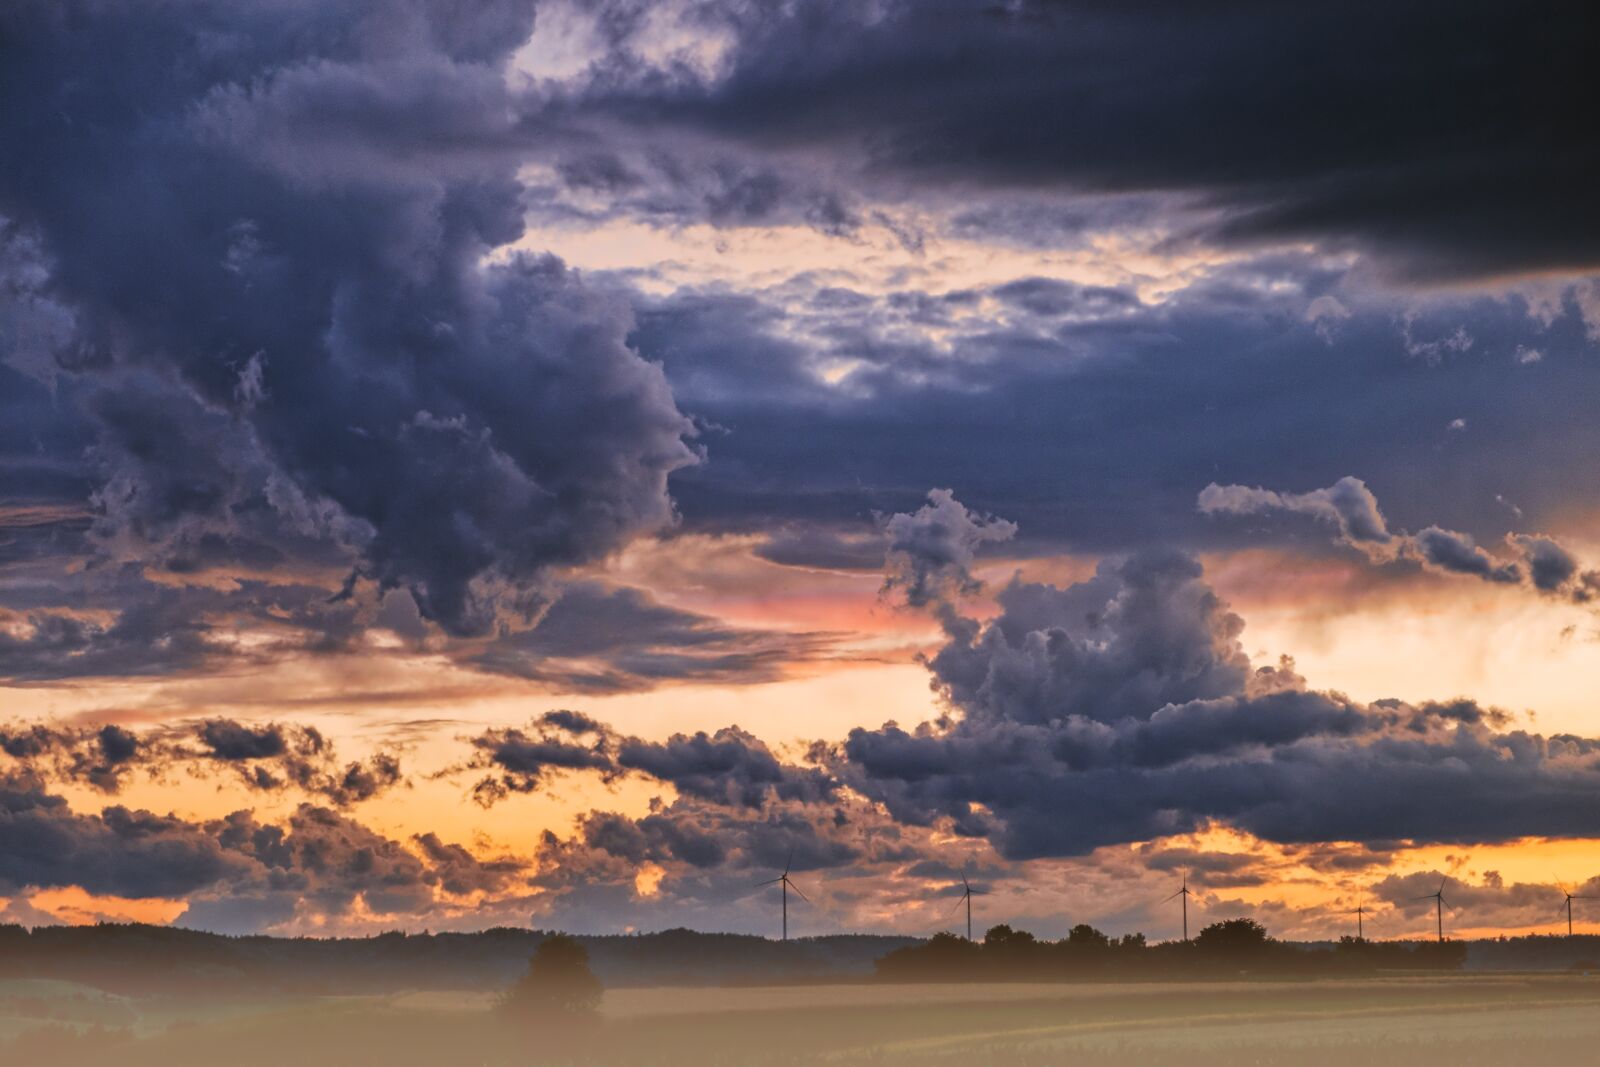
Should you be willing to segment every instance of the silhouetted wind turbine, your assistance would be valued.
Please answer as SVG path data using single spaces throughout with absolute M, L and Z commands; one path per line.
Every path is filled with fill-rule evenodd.
M 1442 896 L 1442 891 L 1448 880 L 1448 875 L 1441 882 L 1439 890 L 1432 894 L 1427 894 L 1412 898 L 1414 900 L 1425 900 L 1430 899 L 1435 900 L 1438 932 L 1438 939 L 1441 944 L 1444 940 L 1442 929 L 1442 909 L 1445 903 Z
M 1364 919 L 1365 909 L 1363 904 L 1358 904 L 1357 910 L 1356 908 L 1349 914 L 1354 914 L 1358 920 L 1358 941 L 1364 941 Z
M 782 940 L 787 941 L 787 894 L 791 889 L 803 900 L 809 902 L 808 898 L 793 884 L 789 877 L 789 872 L 792 867 L 793 849 L 791 848 L 783 873 L 779 877 L 758 884 L 757 889 L 775 884 L 780 884 L 782 893 Z
M 1162 903 L 1168 903 L 1174 899 L 1182 899 L 1183 925 L 1183 942 L 1188 942 L 1187 909 L 1187 900 L 1191 894 L 1187 886 L 1187 876 L 1185 873 L 1181 889 Z
M 1573 936 L 1573 925 L 1572 904 L 1573 900 L 1587 900 L 1595 898 L 1587 896 L 1574 895 L 1563 886 L 1558 883 L 1558 888 L 1562 889 L 1565 899 L 1564 905 L 1565 907 L 1569 939 Z
M 981 895 L 979 891 L 972 889 L 964 872 L 961 875 L 964 891 L 952 911 L 957 910 L 964 902 L 966 906 L 966 935 L 968 942 L 972 941 L 972 925 L 971 900 L 974 895 Z

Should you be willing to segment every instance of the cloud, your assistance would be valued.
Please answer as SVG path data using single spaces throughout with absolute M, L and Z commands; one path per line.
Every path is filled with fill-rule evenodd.
M 977 552 L 984 544 L 1009 540 L 1016 532 L 1015 524 L 968 511 L 947 488 L 929 491 L 927 504 L 914 514 L 898 513 L 882 522 L 888 542 L 887 572 L 882 589 L 883 595 L 897 597 L 913 608 L 924 608 L 936 603 L 947 603 L 978 591 L 982 586 L 969 572 Z
M 1015 579 L 997 596 L 1001 612 L 989 621 L 947 625 L 948 641 L 928 662 L 952 715 L 909 731 L 895 724 L 853 730 L 824 764 L 853 790 L 882 804 L 900 822 L 988 838 L 1008 859 L 1080 855 L 1102 846 L 1148 840 L 1222 824 L 1273 842 L 1478 842 L 1587 833 L 1584 809 L 1600 791 L 1600 741 L 1566 735 L 1542 736 L 1512 729 L 1506 715 L 1467 700 L 1416 704 L 1387 699 L 1364 705 L 1337 694 L 1309 691 L 1291 669 L 1254 672 L 1239 642 L 1242 624 L 1205 584 L 1199 563 L 1182 553 L 1150 553 L 1104 562 L 1093 578 L 1064 589 Z
M 1390 543 L 1391 535 L 1375 498 L 1364 482 L 1354 477 L 1344 477 L 1329 488 L 1302 493 L 1281 493 L 1271 490 L 1234 485 L 1209 484 L 1199 495 L 1198 506 L 1205 513 L 1249 514 L 1280 510 L 1310 515 L 1336 524 L 1343 539 L 1357 546 L 1384 546 Z
M 46 792 L 36 779 L 12 774 L 0 779 L 0 883 L 6 890 L 79 886 L 90 892 L 133 898 L 180 896 L 244 873 L 249 865 L 243 858 L 231 853 L 202 828 L 175 818 L 113 805 L 95 816 L 72 813 L 64 799 Z
M 756 170 L 769 160 L 809 161 L 811 171 L 885 197 L 966 200 L 1023 192 L 1070 204 L 1095 197 L 1162 196 L 1189 233 L 1213 242 L 1315 242 L 1370 251 L 1396 273 L 1431 280 L 1596 267 L 1594 215 L 1574 161 L 1596 161 L 1578 133 L 1575 89 L 1594 60 L 1587 8 L 1562 0 L 1515 12 L 1481 8 L 1442 21 L 1432 11 L 1372 3 L 1184 10 L 1169 5 L 1026 2 L 999 7 L 969 0 L 859 4 L 810 0 L 758 12 L 736 3 L 699 5 L 702 33 L 719 32 L 730 44 L 703 74 L 644 63 L 622 43 L 599 59 L 589 76 L 524 104 L 590 153 L 595 137 L 620 145 L 638 137 L 662 153 L 693 143 L 738 156 Z M 1487 39 L 1506 43 L 1491 53 L 1475 46 Z
M 1479 547 L 1470 535 L 1431 525 L 1414 534 L 1389 534 L 1374 497 L 1361 480 L 1347 476 L 1330 488 L 1302 494 L 1281 494 L 1270 490 L 1212 483 L 1199 494 L 1198 510 L 1210 514 L 1255 514 L 1281 510 L 1305 513 L 1339 524 L 1341 540 L 1379 560 L 1412 558 L 1437 571 L 1472 576 L 1495 584 L 1530 584 L 1535 590 L 1581 603 L 1590 601 L 1600 584 L 1600 572 L 1583 570 L 1575 557 L 1555 540 L 1541 535 L 1507 534 L 1506 544 L 1521 555 L 1521 561 L 1501 561 Z M 1373 553 L 1374 532 L 1381 532 L 1384 552 Z M 1331 500 L 1341 494 L 1347 503 L 1335 508 Z
M 609 728 L 567 711 L 553 711 L 532 722 L 528 729 L 493 728 L 469 739 L 476 753 L 468 763 L 453 770 L 490 770 L 473 788 L 474 799 L 486 807 L 514 793 L 530 793 L 547 784 L 552 774 L 559 771 L 594 770 L 608 776 L 615 774 L 614 738 Z
M 203 779 L 221 767 L 236 775 L 240 784 L 253 791 L 280 792 L 291 789 L 342 808 L 409 784 L 396 753 L 382 750 L 358 761 L 339 761 L 333 746 L 316 728 L 276 722 L 257 725 L 216 718 L 189 725 L 158 726 L 138 734 L 114 723 L 92 728 L 13 723 L 0 726 L 0 752 L 10 757 L 21 770 L 45 781 L 85 783 L 107 794 L 117 795 L 135 772 L 160 782 L 172 771 Z
M 448 776 L 466 770 L 491 770 L 473 789 L 475 799 L 487 806 L 515 793 L 529 793 L 548 786 L 555 773 L 566 771 L 594 771 L 607 781 L 629 773 L 674 787 L 678 793 L 731 807 L 761 808 L 770 800 L 829 804 L 834 798 L 838 785 L 823 771 L 784 763 L 759 738 L 733 725 L 711 733 L 675 734 L 660 742 L 620 735 L 608 725 L 578 713 L 561 710 L 545 713 L 524 728 L 493 728 L 469 739 L 477 754 L 468 763 L 445 772 Z
M 1523 579 L 1520 568 L 1515 563 L 1498 563 L 1479 547 L 1467 535 L 1431 526 L 1417 532 L 1412 541 L 1424 562 L 1442 570 L 1474 576 L 1496 583 L 1517 584 Z
M 674 786 L 679 792 L 732 806 L 759 808 L 770 798 L 808 803 L 829 803 L 834 799 L 838 785 L 821 770 L 799 768 L 781 763 L 764 742 L 735 726 L 717 730 L 714 734 L 674 735 L 664 742 L 654 743 L 632 738 L 620 743 L 617 764 Z
M 472 649 L 463 659 L 478 669 L 513 676 L 568 691 L 592 693 L 640 691 L 675 682 L 750 684 L 777 680 L 790 665 L 834 656 L 842 634 L 755 629 L 728 625 L 714 618 L 664 605 L 640 589 L 570 581 L 534 627 L 504 631 L 488 643 Z
M 484 859 L 431 833 L 419 835 L 408 846 L 333 810 L 302 804 L 281 824 L 263 823 L 244 810 L 219 819 L 196 821 L 113 805 L 96 814 L 78 814 L 29 774 L 0 776 L 0 891 L 9 897 L 33 890 L 75 886 L 94 894 L 134 899 L 184 898 L 189 905 L 178 921 L 187 926 L 229 932 L 354 928 L 366 920 L 423 922 L 446 917 L 489 894 L 514 894 L 527 865 L 515 859 Z
M 8 51 L 0 135 L 30 146 L 31 167 L 0 176 L 0 212 L 48 270 L 48 292 L 70 315 L 71 342 L 53 343 L 53 374 L 85 382 L 102 465 L 97 532 L 111 542 L 181 559 L 196 546 L 239 563 L 261 550 L 255 530 L 292 528 L 342 547 L 360 579 L 409 590 L 423 615 L 453 634 L 485 633 L 503 613 L 536 615 L 550 569 L 596 559 L 638 533 L 672 522 L 666 476 L 695 460 L 684 439 L 692 434 L 659 370 L 627 347 L 630 313 L 549 258 L 489 255 L 522 235 L 519 139 L 504 64 L 532 29 L 532 5 L 491 0 L 458 6 L 279 3 L 268 13 L 210 1 L 177 9 L 118 1 L 65 18 L 57 5 L 28 1 L 4 12 Z M 64 76 L 74 87 L 67 98 L 51 94 Z

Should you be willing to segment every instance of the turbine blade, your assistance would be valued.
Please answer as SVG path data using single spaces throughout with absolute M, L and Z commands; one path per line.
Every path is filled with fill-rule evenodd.
M 809 898 L 796 886 L 792 882 L 788 882 L 788 888 L 799 896 L 803 900 L 809 902 Z
M 794 846 L 791 845 L 784 870 L 784 874 L 786 877 L 792 868 L 792 863 L 794 852 Z
M 1168 903 L 1172 900 L 1177 899 L 1184 894 L 1185 890 L 1180 890 L 1169 897 L 1164 899 L 1161 903 Z
M 775 878 L 759 883 L 754 887 L 759 888 L 764 887 L 781 882 L 783 879 L 779 878 Z

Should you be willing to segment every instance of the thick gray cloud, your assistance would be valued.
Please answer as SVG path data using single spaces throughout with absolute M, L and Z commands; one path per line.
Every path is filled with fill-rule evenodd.
M 72 315 L 70 341 L 50 335 L 55 372 L 106 384 L 89 413 L 100 429 L 108 489 L 98 496 L 105 535 L 192 546 L 212 535 L 215 554 L 250 559 L 259 512 L 308 529 L 354 552 L 358 576 L 409 590 L 425 616 L 456 634 L 484 631 L 504 608 L 536 612 L 546 570 L 586 560 L 672 518 L 665 477 L 694 459 L 664 377 L 627 347 L 628 308 L 587 289 L 555 260 L 518 257 L 483 266 L 487 254 L 522 235 L 516 126 L 502 68 L 532 26 L 532 4 L 485 0 L 465 5 L 276 3 L 260 9 L 225 3 L 26 3 L 6 7 L 0 138 L 28 146 L 27 164 L 0 167 L 0 214 L 32 243 L 49 271 L 48 294 Z
M 1277 842 L 1470 842 L 1595 833 L 1594 802 L 1600 795 L 1600 741 L 1570 736 L 1541 736 L 1510 728 L 1507 716 L 1465 700 L 1415 705 L 1387 699 L 1364 706 L 1339 695 L 1308 691 L 1290 666 L 1253 670 L 1239 642 L 1242 624 L 1203 582 L 1199 563 L 1180 553 L 1150 552 L 1103 564 L 1095 577 L 1064 589 L 1016 580 L 999 594 L 1000 613 L 983 624 L 963 617 L 945 622 L 949 640 L 928 663 L 955 716 L 908 731 L 895 724 L 853 730 L 826 763 L 846 785 L 879 801 L 902 822 L 987 837 L 1010 859 L 1077 854 L 1105 845 L 1153 839 L 1219 822 Z
M 1256 541 L 1239 522 L 1217 522 L 1195 511 L 1195 493 L 1209 483 L 1286 488 L 1328 487 L 1327 511 L 1341 508 L 1373 552 L 1382 552 L 1388 524 L 1413 531 L 1431 524 L 1468 533 L 1487 547 L 1506 533 L 1511 514 L 1496 496 L 1512 499 L 1526 514 L 1517 526 L 1558 528 L 1587 483 L 1577 476 L 1600 440 L 1580 400 L 1600 382 L 1573 288 L 1558 286 L 1543 318 L 1526 299 L 1443 295 L 1402 302 L 1316 257 L 1278 255 L 1213 268 L 1161 301 L 1060 326 L 1013 316 L 987 290 L 916 290 L 863 295 L 865 306 L 818 315 L 805 300 L 821 283 L 760 295 L 703 289 L 643 299 L 636 338 L 644 354 L 661 361 L 686 411 L 719 428 L 704 464 L 675 476 L 674 494 L 690 527 L 761 532 L 777 527 L 867 528 L 874 513 L 915 512 L 930 485 L 950 487 L 966 504 L 1019 522 L 1018 552 L 1121 553 L 1154 543 L 1225 549 Z M 1472 348 L 1431 362 L 1408 354 L 1405 337 L 1449 336 L 1463 326 L 1477 339 Z M 1349 311 L 1333 325 L 1311 316 L 1318 302 L 1336 292 Z M 1337 484 L 1353 469 L 1384 508 L 1364 514 L 1361 486 Z M 1547 353 L 1537 365 L 1518 364 L 1512 353 L 1532 343 Z M 1291 523 L 1274 532 L 1304 550 L 1317 550 Z M 924 323 L 931 309 L 961 309 L 960 319 Z M 836 382 L 823 373 L 842 364 L 853 368 Z M 1467 432 L 1446 431 L 1458 416 L 1468 420 Z
M 894 0 L 877 4 L 813 0 L 778 7 L 730 1 L 696 6 L 699 17 L 733 38 L 727 59 L 709 76 L 640 63 L 625 36 L 593 76 L 539 108 L 546 120 L 576 132 L 617 124 L 668 153 L 692 137 L 748 161 L 758 171 L 767 160 L 811 161 L 813 172 L 886 193 L 958 196 L 1014 190 L 1069 196 L 1162 195 L 1193 212 L 1192 230 L 1212 240 L 1309 240 L 1374 249 L 1400 272 L 1432 278 L 1595 267 L 1600 220 L 1579 176 L 1597 163 L 1577 110 L 1595 55 L 1592 13 L 1585 4 L 1559 0 L 1513 9 L 1484 5 L 1446 10 L 1375 3 L 1237 4 L 1225 8 L 1035 0 L 998 6 L 977 0 Z M 740 200 L 766 219 L 792 198 L 770 183 Z

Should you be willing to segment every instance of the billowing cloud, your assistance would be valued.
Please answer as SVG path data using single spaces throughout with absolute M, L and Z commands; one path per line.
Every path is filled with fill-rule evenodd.
M 630 311 L 546 257 L 487 258 L 522 232 L 516 120 L 504 77 L 507 58 L 532 30 L 532 4 L 482 1 L 441 12 L 426 4 L 334 7 L 289 1 L 258 12 L 219 2 L 171 7 L 118 3 L 65 7 L 33 1 L 8 7 L 0 137 L 29 145 L 30 166 L 0 174 L 0 215 L 37 247 L 51 297 L 71 314 L 70 335 L 49 334 L 51 373 L 81 379 L 103 460 L 97 529 L 124 550 L 184 562 L 198 550 L 241 564 L 283 547 L 260 530 L 291 531 L 342 546 L 357 577 L 410 591 L 423 615 L 454 634 L 485 632 L 504 610 L 535 614 L 549 569 L 590 560 L 673 517 L 665 478 L 694 459 L 664 377 L 626 345 Z
M 969 571 L 979 548 L 986 543 L 1006 541 L 1016 534 L 1015 524 L 968 511 L 948 489 L 935 489 L 928 493 L 928 503 L 915 513 L 892 515 L 882 523 L 888 540 L 887 573 L 882 592 L 902 599 L 909 607 L 922 608 L 975 593 L 981 586 Z
M 1588 810 L 1600 787 L 1600 741 L 1569 736 L 1541 736 L 1511 729 L 1506 715 L 1465 700 L 1415 705 L 1389 699 L 1363 705 L 1337 694 L 1312 692 L 1288 669 L 1253 670 L 1239 642 L 1242 624 L 1203 582 L 1200 564 L 1182 553 L 1147 553 L 1105 562 L 1093 578 L 1064 589 L 1015 579 L 998 596 L 1001 613 L 983 624 L 963 619 L 947 627 L 950 639 L 928 662 L 954 716 L 910 731 L 895 725 L 852 731 L 827 765 L 852 788 L 885 804 L 899 821 L 988 837 L 1009 858 L 1073 855 L 1111 844 L 1152 839 L 1220 823 L 1271 841 L 1483 841 L 1596 832 Z
M 1583 569 L 1574 555 L 1551 537 L 1511 533 L 1504 541 L 1521 559 L 1499 560 L 1477 544 L 1469 534 L 1430 525 L 1413 534 L 1389 533 L 1375 498 L 1360 479 L 1345 476 L 1332 487 L 1301 494 L 1285 494 L 1259 488 L 1211 483 L 1199 494 L 1198 507 L 1203 513 L 1244 515 L 1280 511 L 1306 513 L 1338 525 L 1341 540 L 1379 561 L 1409 558 L 1437 571 L 1469 576 L 1497 584 L 1528 584 L 1539 592 L 1557 595 L 1580 603 L 1589 601 L 1600 586 L 1600 572 Z

